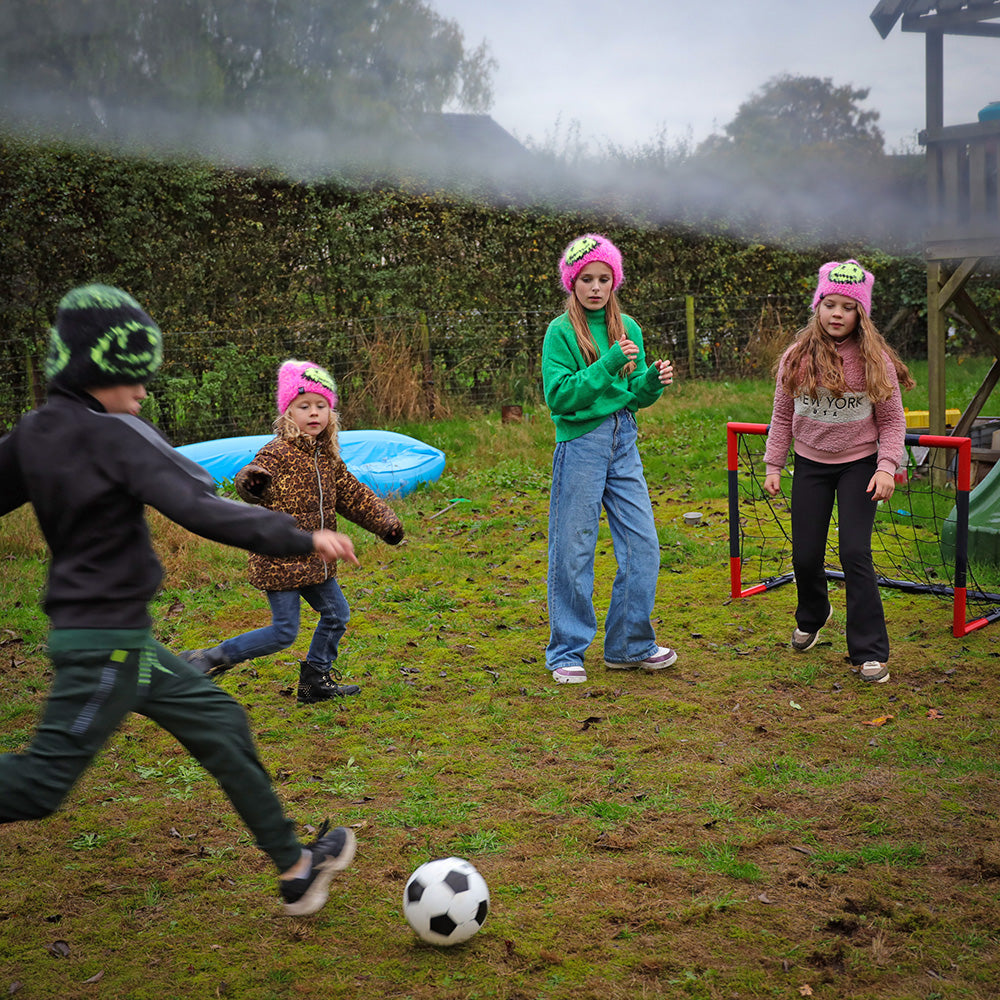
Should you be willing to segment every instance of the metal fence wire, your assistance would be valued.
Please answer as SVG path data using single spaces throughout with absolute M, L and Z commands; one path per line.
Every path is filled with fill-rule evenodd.
M 275 414 L 274 385 L 278 365 L 288 358 L 310 360 L 327 368 L 337 381 L 343 426 L 442 418 L 461 408 L 538 403 L 542 397 L 540 358 L 543 339 L 552 311 L 485 312 L 473 310 L 357 318 L 331 318 L 256 328 L 165 331 L 165 361 L 149 385 L 150 395 L 142 411 L 176 445 L 212 438 L 269 432 Z M 642 325 L 647 358 L 671 358 L 680 377 L 769 376 L 774 360 L 805 318 L 802 301 L 740 298 L 737 305 L 682 296 L 628 310 Z M 45 394 L 44 362 L 49 334 L 42 330 L 33 342 L 0 340 L 0 431 L 8 429 L 23 413 L 42 402 Z

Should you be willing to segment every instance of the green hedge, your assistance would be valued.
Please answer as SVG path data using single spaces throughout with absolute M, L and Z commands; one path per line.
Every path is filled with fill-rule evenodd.
M 595 213 L 584 216 L 538 206 L 505 204 L 373 185 L 362 190 L 342 184 L 296 184 L 272 176 L 191 165 L 115 159 L 100 153 L 0 139 L 0 274 L 3 329 L 13 336 L 28 335 L 49 320 L 55 302 L 69 286 L 96 278 L 124 285 L 167 327 L 191 329 L 280 323 L 323 316 L 361 316 L 405 311 L 553 309 L 561 302 L 556 261 L 568 239 L 589 228 L 604 231 L 623 246 L 628 280 L 625 295 L 630 302 L 655 301 L 689 293 L 724 302 L 776 294 L 808 296 L 816 269 L 834 250 L 801 251 L 660 227 L 652 228 Z M 890 257 L 862 247 L 839 247 L 837 255 L 859 255 L 878 269 L 881 311 L 888 313 L 904 298 L 920 300 L 925 279 L 920 259 Z
M 599 211 L 585 215 L 545 205 L 519 204 L 488 194 L 462 196 L 389 184 L 297 183 L 265 173 L 221 169 L 204 165 L 118 159 L 85 149 L 0 138 L 0 375 L 17 371 L 19 388 L 0 378 L 0 415 L 17 411 L 43 391 L 38 367 L 57 302 L 69 287 L 98 279 L 130 290 L 167 331 L 246 346 L 258 331 L 287 330 L 295 345 L 295 331 L 313 324 L 378 322 L 412 328 L 426 321 L 438 361 L 444 368 L 467 367 L 472 387 L 502 374 L 540 320 L 509 320 L 510 316 L 548 317 L 563 308 L 556 261 L 567 241 L 585 230 L 604 231 L 623 248 L 627 280 L 621 295 L 626 308 L 643 321 L 665 322 L 663 309 L 691 294 L 697 302 L 698 361 L 705 375 L 738 362 L 767 302 L 782 302 L 783 322 L 792 328 L 804 319 L 819 263 L 854 255 L 877 272 L 874 318 L 883 327 L 905 307 L 910 319 L 895 329 L 893 340 L 907 356 L 923 353 L 925 272 L 920 258 L 893 256 L 865 246 L 797 249 L 659 226 Z M 336 362 L 344 370 L 356 370 L 351 341 L 337 334 L 348 356 Z

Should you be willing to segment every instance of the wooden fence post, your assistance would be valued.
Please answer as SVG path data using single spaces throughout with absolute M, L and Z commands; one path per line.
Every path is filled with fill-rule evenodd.
M 688 374 L 692 379 L 695 375 L 696 357 L 695 317 L 694 300 L 693 295 L 687 294 L 685 298 L 686 321 L 688 354 Z
M 426 407 L 429 419 L 434 417 L 435 404 L 433 368 L 430 346 L 429 328 L 426 313 L 422 310 L 419 314 L 420 347 L 423 369 L 423 378 Z

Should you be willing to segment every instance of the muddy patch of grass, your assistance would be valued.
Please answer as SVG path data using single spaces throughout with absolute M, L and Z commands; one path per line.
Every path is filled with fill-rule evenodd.
M 769 386 L 727 393 L 723 386 L 688 387 L 644 416 L 643 443 L 663 555 L 657 614 L 659 638 L 680 650 L 678 664 L 661 675 L 608 674 L 600 664 L 600 636 L 588 659 L 589 684 L 557 688 L 544 671 L 547 489 L 552 430 L 542 415 L 515 426 L 490 418 L 400 429 L 444 446 L 450 462 L 441 482 L 398 503 L 408 540 L 392 549 L 353 529 L 363 566 L 341 572 L 353 613 L 339 667 L 363 692 L 341 705 L 298 707 L 293 699 L 297 661 L 314 621 L 303 609 L 303 631 L 294 649 L 234 669 L 219 682 L 245 705 L 264 760 L 290 812 L 303 828 L 327 817 L 356 826 L 360 847 L 356 864 L 334 883 L 330 904 L 313 919 L 280 918 L 272 872 L 217 788 L 167 735 L 136 716 L 114 737 L 58 814 L 40 823 L 0 826 L 0 988 L 25 997 L 384 997 L 434 1000 L 669 997 L 990 998 L 1000 977 L 1000 782 L 996 720 L 1000 625 L 952 639 L 949 607 L 929 597 L 897 594 L 888 602 L 893 678 L 887 685 L 864 686 L 845 661 L 843 593 L 833 589 L 834 619 L 813 651 L 794 656 L 787 647 L 795 595 L 789 587 L 737 602 L 729 601 L 724 482 L 725 419 L 767 419 Z M 243 582 L 245 556 L 190 537 L 151 518 L 168 576 L 155 608 L 158 635 L 175 649 L 204 644 L 267 621 L 266 601 Z M 36 608 L 45 550 L 19 513 L 0 522 L 5 622 L 0 641 L 0 742 L 7 751 L 24 747 L 47 688 L 44 618 Z M 401 916 L 402 885 L 418 863 L 449 853 L 470 858 L 489 882 L 493 909 L 483 931 L 464 946 L 444 951 L 417 942 Z M 598 557 L 597 605 L 600 621 L 614 569 L 606 533 Z M 694 500 L 707 517 L 693 530 L 681 521 Z M 694 436 L 699 458 L 684 458 Z

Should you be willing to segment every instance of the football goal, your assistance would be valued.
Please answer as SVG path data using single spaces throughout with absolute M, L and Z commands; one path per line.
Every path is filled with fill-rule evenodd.
M 1000 568 L 990 563 L 978 564 L 968 556 L 971 440 L 966 437 L 906 434 L 907 467 L 897 474 L 897 487 L 890 501 L 879 504 L 872 539 L 873 559 L 879 586 L 926 594 L 951 602 L 952 634 L 959 638 L 1000 618 Z M 731 597 L 748 597 L 792 581 L 790 504 L 784 493 L 773 498 L 763 490 L 767 424 L 727 423 L 728 484 Z M 827 579 L 843 580 L 837 554 L 837 511 L 835 507 L 827 544 Z

